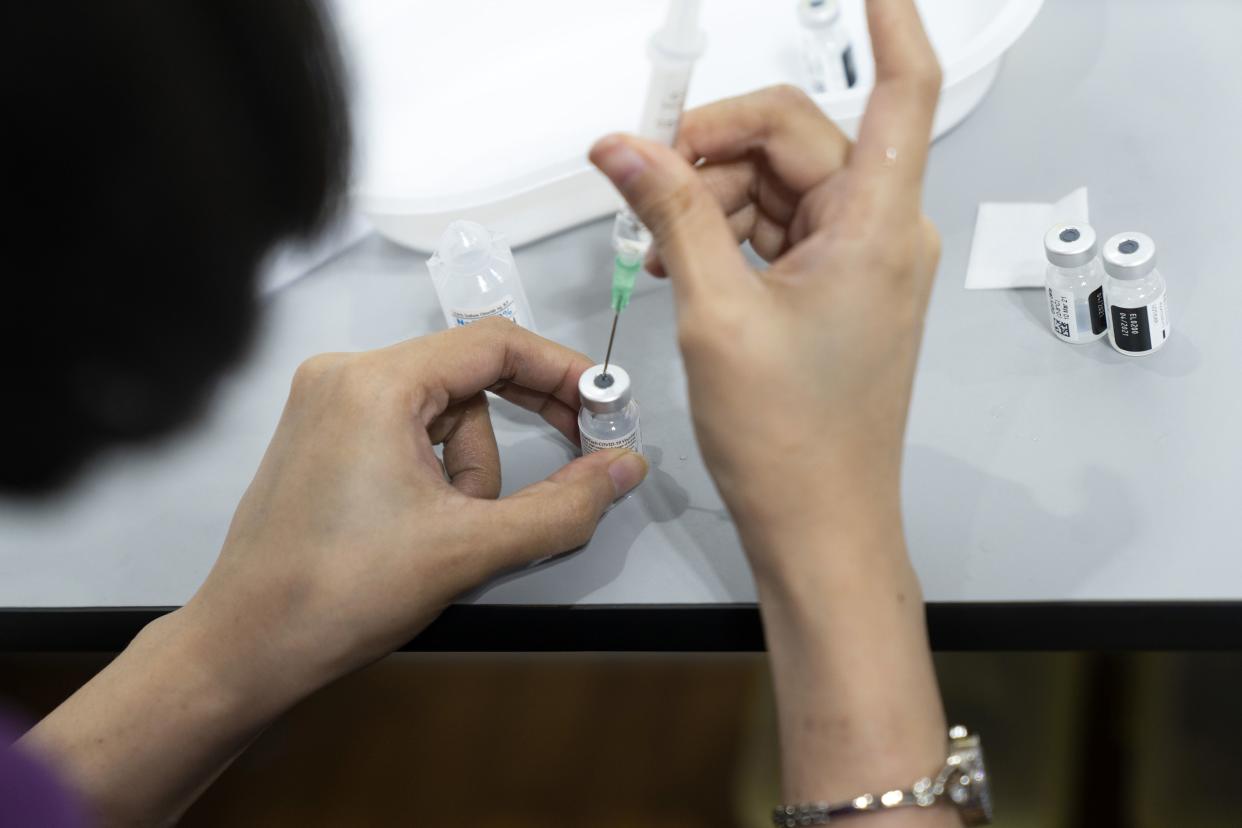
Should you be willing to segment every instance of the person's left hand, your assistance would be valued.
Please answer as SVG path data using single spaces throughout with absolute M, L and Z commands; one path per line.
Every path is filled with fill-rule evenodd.
M 535 412 L 577 445 L 578 377 L 593 364 L 588 358 L 503 320 L 486 321 L 371 352 L 320 355 L 298 369 L 283 416 L 259 469 L 236 512 L 218 562 L 185 610 L 229 645 L 242 684 L 251 680 L 258 665 L 264 688 L 244 687 L 246 693 L 273 692 L 295 697 L 387 653 L 409 640 L 458 594 L 497 573 L 586 543 L 606 507 L 639 483 L 648 469 L 642 456 L 620 449 L 575 459 L 547 479 L 499 500 L 501 470 L 484 389 Z M 443 465 L 432 448 L 443 443 Z

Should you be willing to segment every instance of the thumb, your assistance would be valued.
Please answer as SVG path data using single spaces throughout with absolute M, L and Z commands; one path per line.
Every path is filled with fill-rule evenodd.
M 722 208 L 703 182 L 693 166 L 671 148 L 633 136 L 614 134 L 601 139 L 591 149 L 589 159 L 611 180 L 652 234 L 665 270 L 671 276 L 680 301 L 694 301 L 701 296 L 726 290 L 741 283 L 740 276 L 748 269 Z
M 585 544 L 591 537 L 601 516 L 610 505 L 637 486 L 647 476 L 648 464 L 643 455 L 624 449 L 614 449 L 595 453 L 575 459 L 547 478 L 498 501 L 486 504 L 491 512 L 491 523 L 499 528 L 499 533 L 491 533 L 491 543 L 500 542 L 498 566 L 514 566 L 574 549 Z

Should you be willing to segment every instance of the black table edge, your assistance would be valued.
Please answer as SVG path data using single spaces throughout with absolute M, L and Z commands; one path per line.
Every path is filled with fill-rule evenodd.
M 453 605 L 402 650 L 417 652 L 753 652 L 765 649 L 759 614 L 754 604 L 730 605 L 597 605 L 585 606 Z M 1191 650 L 1242 650 L 1242 601 L 1183 601 L 1179 602 L 1054 602 L 930 603 L 926 609 L 932 648 L 939 651 Z M 86 607 L 78 608 L 0 608 L 0 652 L 115 652 L 124 648 L 143 626 L 174 608 L 168 607 Z

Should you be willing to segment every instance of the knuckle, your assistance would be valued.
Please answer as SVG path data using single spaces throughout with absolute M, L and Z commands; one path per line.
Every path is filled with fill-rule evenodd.
M 558 551 L 574 549 L 584 546 L 590 541 L 596 528 L 597 520 L 575 520 L 568 527 L 564 539 L 559 543 L 554 545 L 564 548 Z M 596 511 L 594 504 L 590 504 L 588 508 L 592 518 Z
M 490 316 L 472 323 L 471 327 L 477 327 L 480 332 L 484 332 L 493 336 L 502 336 L 510 331 L 513 326 L 508 320 L 497 316 Z
M 935 53 L 929 51 L 925 71 L 927 75 L 927 79 L 930 85 L 938 92 L 942 86 L 944 77 L 942 65 Z
M 713 337 L 711 327 L 696 319 L 687 318 L 678 325 L 678 345 L 683 354 L 689 357 L 697 356 L 711 349 Z
M 933 264 L 939 260 L 942 249 L 942 241 L 937 229 L 932 221 L 925 215 L 920 218 L 920 232 L 923 250 L 927 259 Z
M 395 399 L 398 386 L 392 383 L 383 381 L 385 373 L 385 363 L 373 352 L 365 352 L 356 357 L 343 362 L 336 369 L 338 391 L 348 403 L 360 407 L 366 407 L 382 401 Z
M 483 345 L 494 346 L 502 342 L 506 336 L 512 333 L 515 326 L 507 320 L 494 316 L 483 318 L 461 327 L 456 328 L 447 333 L 454 333 L 467 342 Z
M 291 396 L 303 396 L 322 383 L 325 376 L 336 367 L 340 359 L 340 354 L 323 353 L 309 357 L 299 364 L 294 373 L 291 384 Z
M 907 81 L 915 92 L 923 97 L 933 98 L 939 95 L 943 81 L 943 74 L 940 63 L 934 53 L 929 48 L 926 54 L 913 60 L 907 75 Z
M 923 214 L 911 224 L 906 232 L 888 235 L 882 240 L 878 238 L 869 239 L 867 243 L 870 265 L 879 274 L 883 274 L 893 285 L 903 285 L 928 281 L 934 276 L 941 251 L 941 242 L 939 234 L 933 223 Z
M 781 83 L 770 87 L 764 90 L 764 94 L 773 105 L 779 108 L 797 109 L 804 110 L 813 109 L 818 112 L 819 108 L 803 89 L 793 84 L 787 83 Z
M 902 278 L 908 273 L 916 255 L 915 248 L 917 243 L 914 234 L 906 232 L 889 235 L 883 238 L 869 238 L 868 243 L 871 264 L 879 272 L 898 279 Z
M 922 93 L 929 98 L 934 99 L 939 96 L 943 82 L 943 76 L 938 62 L 932 59 L 928 68 L 924 69 L 920 74 L 919 79 L 919 87 Z
M 684 176 L 670 186 L 662 189 L 650 197 L 641 212 L 650 218 L 648 222 L 650 230 L 658 240 L 665 240 L 670 237 L 679 223 L 694 215 L 697 210 L 702 209 L 702 198 L 701 185 L 692 177 Z
M 737 303 L 731 302 L 719 306 L 714 315 L 712 325 L 717 341 L 723 345 L 743 342 L 749 329 L 748 321 L 751 317 L 747 309 Z
M 702 309 L 684 312 L 679 320 L 678 329 L 678 343 L 682 353 L 691 358 L 718 354 L 732 343 L 740 343 L 746 335 L 746 312 L 731 303 L 721 303 L 706 311 Z

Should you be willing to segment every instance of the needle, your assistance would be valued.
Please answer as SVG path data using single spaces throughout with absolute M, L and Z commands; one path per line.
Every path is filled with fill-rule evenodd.
M 602 375 L 607 377 L 607 370 L 615 338 L 620 312 L 619 308 L 615 313 L 611 329 Z

